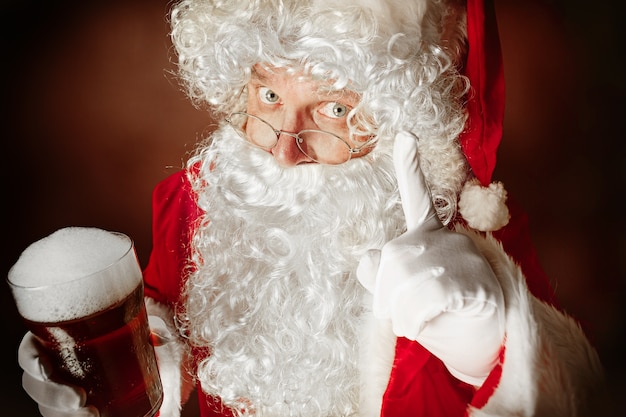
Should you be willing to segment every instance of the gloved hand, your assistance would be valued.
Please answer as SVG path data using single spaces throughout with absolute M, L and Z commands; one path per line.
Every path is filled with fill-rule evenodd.
M 440 221 L 433 206 L 431 196 L 420 168 L 416 137 L 409 133 L 400 133 L 395 138 L 394 161 L 399 189 L 408 230 L 399 237 L 388 242 L 382 249 L 369 251 L 360 262 L 357 272 L 358 278 L 364 287 L 373 294 L 373 313 L 378 319 L 390 320 L 394 335 L 417 341 L 441 360 L 456 378 L 474 385 L 480 385 L 496 364 L 504 336 L 504 303 L 502 289 L 490 266 L 469 237 L 449 230 Z
M 18 349 L 18 362 L 23 371 L 22 384 L 24 389 L 31 398 L 38 403 L 39 410 L 43 417 L 99 417 L 99 411 L 94 407 L 86 404 L 87 399 L 85 390 L 80 387 L 51 379 L 53 370 L 52 366 L 45 350 L 32 332 L 27 332 L 22 340 Z M 148 316 L 150 326 L 152 343 L 157 347 L 167 344 L 172 336 L 165 323 L 160 317 Z
M 99 411 L 91 406 L 86 406 L 86 391 L 79 387 L 57 382 L 50 379 L 53 370 L 49 359 L 40 343 L 32 332 L 27 332 L 22 340 L 18 349 L 18 362 L 23 371 L 22 384 L 24 389 L 32 399 L 38 403 L 41 415 L 45 417 L 99 417 Z

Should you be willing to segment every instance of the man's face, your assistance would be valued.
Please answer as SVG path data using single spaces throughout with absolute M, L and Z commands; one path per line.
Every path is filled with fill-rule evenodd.
M 379 247 L 403 229 L 404 219 L 398 199 L 391 154 L 384 143 L 375 158 L 358 158 L 337 168 L 316 164 L 297 146 L 291 133 L 309 129 L 329 131 L 350 138 L 346 121 L 347 112 L 359 103 L 359 97 L 349 92 L 332 92 L 300 74 L 289 74 L 283 70 L 270 71 L 257 67 L 248 86 L 248 102 L 245 111 L 286 132 L 276 136 L 275 132 L 263 126 L 263 122 L 250 116 L 242 123 L 223 125 L 212 134 L 210 144 L 203 150 L 201 167 L 193 184 L 204 216 L 194 235 L 195 253 L 192 271 L 185 285 L 183 320 L 191 344 L 208 347 L 210 354 L 198 361 L 198 377 L 204 390 L 219 397 L 235 409 L 256 409 L 259 415 L 353 415 L 359 395 L 359 352 L 362 320 L 370 302 L 355 275 L 358 261 L 367 250 Z M 253 149 L 230 127 L 244 127 L 248 140 L 261 146 L 265 139 L 254 136 L 263 128 L 272 139 L 264 152 Z M 345 143 L 337 140 L 335 152 L 341 153 Z M 351 141 L 349 147 L 359 147 L 359 143 Z
M 248 85 L 248 94 L 247 113 L 259 118 L 281 132 L 277 137 L 265 123 L 254 118 L 248 118 L 244 129 L 249 140 L 268 150 L 281 166 L 288 167 L 304 163 L 324 162 L 334 164 L 365 155 L 371 151 L 372 147 L 368 146 L 359 149 L 370 137 L 352 136 L 348 126 L 348 114 L 358 103 L 360 98 L 356 93 L 345 90 L 339 91 L 330 91 L 320 82 L 305 76 L 301 73 L 291 73 L 284 69 L 265 70 L 261 65 L 256 65 L 253 69 L 252 77 Z M 319 134 L 308 130 L 329 132 L 334 135 Z M 301 140 L 293 136 L 300 133 Z

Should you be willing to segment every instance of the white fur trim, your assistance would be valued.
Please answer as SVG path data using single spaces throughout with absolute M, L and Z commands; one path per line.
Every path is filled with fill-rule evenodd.
M 459 202 L 459 211 L 470 227 L 476 230 L 483 231 L 493 231 L 498 230 L 507 224 L 510 217 L 508 209 L 506 205 L 507 192 L 501 182 L 493 182 L 487 187 L 482 187 L 477 178 L 475 178 L 465 183 L 461 192 Z
M 489 234 L 486 239 L 474 232 L 457 228 L 472 238 L 492 266 L 502 286 L 506 304 L 506 328 L 505 357 L 502 369 L 502 376 L 497 389 L 483 408 L 469 410 L 472 417 L 514 416 L 523 417 L 538 416 L 565 417 L 586 416 L 594 407 L 595 401 L 599 401 L 603 383 L 603 370 L 597 353 L 591 345 L 578 324 L 570 316 L 533 297 L 527 287 L 521 270 L 506 254 L 499 243 Z
M 179 417 L 182 405 L 188 398 L 193 388 L 191 381 L 187 373 L 183 371 L 184 360 L 188 353 L 185 344 L 176 337 L 178 333 L 173 322 L 173 314 L 170 308 L 157 302 L 149 297 L 145 297 L 146 308 L 149 316 L 155 316 L 161 319 L 166 325 L 170 337 L 165 340 L 162 344 L 155 346 L 155 351 L 164 394 L 163 402 L 160 409 L 159 417 Z

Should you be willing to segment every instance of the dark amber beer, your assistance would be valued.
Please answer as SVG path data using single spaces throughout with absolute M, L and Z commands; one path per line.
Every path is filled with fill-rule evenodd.
M 150 336 L 143 296 L 143 282 L 132 242 L 127 236 L 92 228 L 66 228 L 59 231 L 26 249 L 9 273 L 9 280 L 17 306 L 27 326 L 46 350 L 54 368 L 52 378 L 82 387 L 87 392 L 87 404 L 97 407 L 101 417 L 153 417 L 161 405 L 163 394 L 153 347 L 150 342 Z

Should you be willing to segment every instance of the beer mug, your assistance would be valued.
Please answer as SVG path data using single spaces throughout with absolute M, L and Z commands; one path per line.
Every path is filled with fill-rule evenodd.
M 87 393 L 87 404 L 97 407 L 101 417 L 152 417 L 158 412 L 163 398 L 162 386 L 158 372 L 154 348 L 150 341 L 150 334 L 143 294 L 143 280 L 132 240 L 124 234 L 105 231 L 97 228 L 70 227 L 62 229 L 30 245 L 21 255 L 9 272 L 8 279 L 17 308 L 27 327 L 37 338 L 48 354 L 55 370 L 50 378 L 82 387 Z

